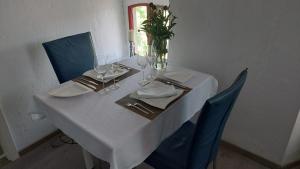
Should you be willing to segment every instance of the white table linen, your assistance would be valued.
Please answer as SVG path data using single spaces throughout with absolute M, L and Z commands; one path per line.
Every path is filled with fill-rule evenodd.
M 182 70 L 176 71 L 174 71 L 170 70 L 172 71 L 167 71 L 161 76 L 164 77 L 180 82 L 183 83 L 187 82 L 191 77 L 192 79 L 192 74 L 188 71 L 180 71 Z
M 76 97 L 62 99 L 49 96 L 46 91 L 36 95 L 36 99 L 41 111 L 47 113 L 47 117 L 52 121 L 54 125 L 76 141 L 86 150 L 94 156 L 110 163 L 110 169 L 130 169 L 140 164 L 157 148 L 162 141 L 173 133 L 185 122 L 192 118 L 202 107 L 207 99 L 213 96 L 217 91 L 218 84 L 216 79 L 210 75 L 182 68 L 175 68 L 170 66 L 171 69 L 190 71 L 193 75 L 191 79 L 184 84 L 193 90 L 174 104 L 169 107 L 160 115 L 151 121 L 114 103 L 114 102 L 135 91 L 139 88 L 138 82 L 141 78 L 141 72 L 121 81 L 119 90 L 111 91 L 106 95 L 102 95 L 94 92 L 84 95 Z M 135 68 L 138 68 L 132 60 L 127 60 L 122 63 Z

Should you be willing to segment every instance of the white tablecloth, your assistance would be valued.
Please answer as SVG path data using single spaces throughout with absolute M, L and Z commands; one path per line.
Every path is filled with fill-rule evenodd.
M 190 70 L 194 77 L 184 84 L 194 89 L 190 93 L 182 98 L 153 120 L 151 121 L 114 103 L 126 95 L 140 88 L 137 83 L 141 78 L 141 72 L 120 82 L 121 88 L 115 91 L 110 91 L 108 95 L 103 95 L 94 92 L 77 97 L 67 98 L 57 98 L 49 96 L 46 91 L 36 95 L 36 99 L 39 106 L 43 112 L 47 113 L 47 117 L 52 121 L 54 125 L 76 141 L 86 150 L 96 157 L 110 163 L 110 169 L 130 169 L 140 164 L 155 150 L 164 139 L 173 133 L 185 122 L 192 118 L 202 107 L 207 99 L 216 94 L 218 84 L 216 79 L 210 75 Z M 128 60 L 123 63 L 136 68 L 132 60 Z

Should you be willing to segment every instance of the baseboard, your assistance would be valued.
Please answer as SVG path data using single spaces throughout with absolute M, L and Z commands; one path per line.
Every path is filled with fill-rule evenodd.
M 57 130 L 53 132 L 39 140 L 31 145 L 25 148 L 19 152 L 20 156 L 24 156 L 26 154 L 39 146 L 44 143 L 48 141 L 52 138 L 56 136 L 62 132 L 59 130 Z
M 300 165 L 300 160 L 295 162 L 290 163 L 284 166 L 281 166 L 269 160 L 255 154 L 241 148 L 237 146 L 223 140 L 221 141 L 221 145 L 229 149 L 245 156 L 267 167 L 273 169 L 290 169 L 296 166 Z
M 300 166 L 300 160 L 294 162 L 292 162 L 284 166 L 283 169 L 291 169 L 297 166 Z

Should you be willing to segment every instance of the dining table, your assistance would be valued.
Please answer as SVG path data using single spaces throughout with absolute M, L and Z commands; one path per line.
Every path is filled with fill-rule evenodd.
M 190 120 L 196 121 L 197 117 L 201 114 L 201 110 L 207 99 L 215 95 L 218 89 L 218 82 L 212 75 L 170 64 L 166 70 L 170 72 L 187 72 L 191 75 L 189 79 L 181 84 L 191 89 L 188 93 L 171 104 L 153 119 L 146 118 L 116 103 L 117 101 L 142 87 L 138 83 L 141 79 L 142 75 L 141 71 L 118 82 L 120 87 L 116 90 L 111 90 L 105 93 L 95 92 L 91 92 L 75 97 L 61 98 L 50 96 L 47 91 L 40 92 L 35 94 L 35 100 L 40 111 L 44 113 L 53 125 L 75 141 L 82 147 L 83 151 L 86 168 L 90 169 L 94 167 L 94 163 L 92 159 L 100 159 L 108 164 L 110 169 L 132 169 L 140 164 L 167 138 L 171 135 L 185 123 Z M 128 58 L 119 62 L 134 69 L 141 70 L 133 58 Z M 65 83 L 74 83 L 74 81 L 69 81 Z

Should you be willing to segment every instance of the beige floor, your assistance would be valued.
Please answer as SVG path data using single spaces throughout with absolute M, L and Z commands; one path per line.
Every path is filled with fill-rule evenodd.
M 8 163 L 9 165 L 9 160 L 5 159 L 7 158 L 3 158 L 1 159 L 0 160 L 0 169 L 2 169 L 2 167 L 7 165 Z
M 3 169 L 84 169 L 84 165 L 80 147 L 77 145 L 64 145 L 57 148 L 51 148 L 50 143 L 56 142 L 57 138 L 53 138 L 52 140 L 40 146 L 31 152 L 27 154 L 18 160 L 5 166 Z M 231 151 L 223 147 L 221 147 L 217 160 L 219 169 L 267 169 L 267 168 L 246 157 L 239 154 Z M 140 169 L 150 169 L 152 168 L 144 164 L 143 164 L 137 168 Z M 300 168 L 293 168 L 296 169 L 300 169 Z
M 0 158 L 0 168 L 1 169 L 1 167 L 2 167 L 8 164 L 10 162 L 5 158 Z M 3 153 L 3 151 L 1 147 L 0 148 L 0 157 Z

